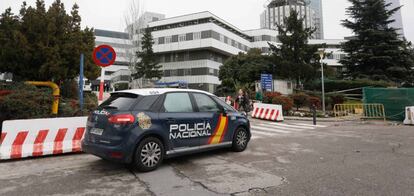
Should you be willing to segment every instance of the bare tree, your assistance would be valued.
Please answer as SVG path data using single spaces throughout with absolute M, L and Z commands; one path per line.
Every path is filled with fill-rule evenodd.
M 129 62 L 129 68 L 133 74 L 137 72 L 134 67 L 138 60 L 136 56 L 136 52 L 140 49 L 141 45 L 140 41 L 142 36 L 142 32 L 141 32 L 144 27 L 144 21 L 139 19 L 141 18 L 145 11 L 145 5 L 144 7 L 145 0 L 130 0 L 130 3 L 124 16 L 124 20 L 126 28 L 125 30 L 129 35 L 129 42 L 131 42 L 133 47 L 126 50 L 126 55 Z M 129 85 L 134 88 L 141 88 L 143 83 L 142 79 L 137 81 L 131 81 L 133 82 Z

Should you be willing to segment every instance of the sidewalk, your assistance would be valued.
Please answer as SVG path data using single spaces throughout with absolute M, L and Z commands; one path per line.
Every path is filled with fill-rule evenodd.
M 285 121 L 286 120 L 290 120 L 305 121 L 313 121 L 313 118 L 311 117 L 305 117 L 289 116 L 284 116 Z M 319 122 L 342 122 L 346 121 L 344 119 L 334 118 L 316 118 L 316 121 Z

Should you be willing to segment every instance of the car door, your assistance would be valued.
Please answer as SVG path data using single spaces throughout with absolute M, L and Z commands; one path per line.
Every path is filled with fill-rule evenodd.
M 193 98 L 197 108 L 199 118 L 201 118 L 208 127 L 211 127 L 210 134 L 201 136 L 200 139 L 200 145 L 212 145 L 221 143 L 226 142 L 226 136 L 228 133 L 229 121 L 228 117 L 220 105 L 215 101 L 210 96 L 203 93 L 192 93 Z
M 162 122 L 164 127 L 164 131 L 168 132 L 169 144 L 171 150 L 185 149 L 186 148 L 199 146 L 199 138 L 194 134 L 198 123 L 203 123 L 197 118 L 195 118 L 195 112 L 193 104 L 190 97 L 189 93 L 185 92 L 172 92 L 166 94 L 164 100 L 159 116 L 160 121 Z

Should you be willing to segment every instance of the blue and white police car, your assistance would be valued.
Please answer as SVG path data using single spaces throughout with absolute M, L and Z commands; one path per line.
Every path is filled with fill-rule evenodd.
M 141 171 L 150 171 L 156 169 L 165 158 L 220 148 L 230 148 L 234 151 L 240 152 L 245 150 L 251 137 L 249 121 L 245 114 L 240 113 L 220 99 L 214 95 L 203 91 L 184 89 L 141 89 L 137 90 L 129 90 L 112 93 L 110 98 L 101 104 L 88 118 L 87 129 L 82 145 L 83 151 L 109 160 L 130 164 Z

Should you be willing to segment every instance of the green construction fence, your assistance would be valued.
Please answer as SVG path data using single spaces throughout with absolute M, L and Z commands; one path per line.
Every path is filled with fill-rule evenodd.
M 363 88 L 363 102 L 366 104 L 372 104 L 376 103 L 384 105 L 386 115 L 388 120 L 403 121 L 405 118 L 405 106 L 414 106 L 414 88 Z

